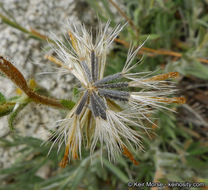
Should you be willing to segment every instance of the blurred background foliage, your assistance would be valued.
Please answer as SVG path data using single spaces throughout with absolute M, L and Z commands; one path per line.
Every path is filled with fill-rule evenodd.
M 21 146 L 17 151 L 20 155 L 14 164 L 10 168 L 1 169 L 0 174 L 0 190 L 14 190 L 31 189 L 40 190 L 87 189 L 92 190 L 103 189 L 128 189 L 127 184 L 128 181 L 146 182 L 147 181 L 159 181 L 166 183 L 169 181 L 178 181 L 201 182 L 208 184 L 208 144 L 207 140 L 208 134 L 208 34 L 208 1 L 204 0 L 123 0 L 118 1 L 108 0 L 86 0 L 87 4 L 103 23 L 110 19 L 112 26 L 118 22 L 118 18 L 124 22 L 128 21 L 128 24 L 115 41 L 114 46 L 108 57 L 108 62 L 106 74 L 117 72 L 124 66 L 120 63 L 124 63 L 130 43 L 136 46 L 140 44 L 149 36 L 149 39 L 139 53 L 139 57 L 144 55 L 142 63 L 136 68 L 137 72 L 144 71 L 148 71 L 169 72 L 176 71 L 181 74 L 180 78 L 177 82 L 180 93 L 187 98 L 187 104 L 181 106 L 173 107 L 178 113 L 162 112 L 158 112 L 155 116 L 158 127 L 152 126 L 152 131 L 148 137 L 145 133 L 143 143 L 144 147 L 144 151 L 134 151 L 135 158 L 140 162 L 138 166 L 133 165 L 132 162 L 123 156 L 118 159 L 116 163 L 110 163 L 104 155 L 102 166 L 100 160 L 95 151 L 92 161 L 88 151 L 84 152 L 81 160 L 73 161 L 64 169 L 58 168 L 58 163 L 63 155 L 64 149 L 57 154 L 57 147 L 54 146 L 49 156 L 47 156 L 50 145 L 50 141 L 46 146 L 41 146 L 42 141 L 31 137 L 23 137 L 19 134 L 13 133 L 9 141 L 4 138 L 0 138 L 0 146 L 7 148 Z M 32 37 L 43 41 L 43 45 L 47 43 L 45 38 L 37 33 L 25 29 L 20 23 L 16 23 L 12 18 L 4 9 L 1 9 L 0 16 L 3 22 L 23 32 Z M 47 174 L 45 178 L 37 175 L 38 171 L 45 169 Z M 4 97 L 1 93 L 0 100 L 1 103 L 5 101 Z M 96 27 L 97 21 L 94 22 Z

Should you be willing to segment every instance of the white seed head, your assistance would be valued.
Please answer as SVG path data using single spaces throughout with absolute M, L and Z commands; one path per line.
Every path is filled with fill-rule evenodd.
M 142 135 L 141 130 L 147 131 L 142 121 L 146 120 L 153 123 L 150 117 L 154 110 L 162 108 L 167 109 L 164 104 L 171 103 L 183 103 L 183 98 L 166 98 L 173 93 L 171 82 L 167 85 L 164 80 L 176 77 L 176 73 L 171 73 L 159 75 L 151 77 L 151 73 L 129 73 L 132 69 L 136 68 L 136 64 L 131 63 L 144 43 L 134 50 L 133 46 L 130 48 L 122 71 L 108 76 L 103 76 L 105 71 L 106 59 L 109 47 L 125 25 L 118 25 L 112 29 L 110 27 L 110 21 L 108 21 L 104 27 L 100 24 L 95 38 L 93 38 L 92 33 L 88 32 L 84 25 L 71 23 L 69 26 L 68 31 L 71 43 L 67 45 L 62 42 L 55 37 L 56 45 L 55 50 L 63 67 L 66 67 L 80 82 L 84 90 L 81 94 L 80 99 L 64 120 L 60 121 L 60 128 L 57 133 L 58 137 L 55 142 L 59 142 L 60 146 L 65 142 L 66 147 L 64 160 L 62 160 L 62 166 L 65 166 L 68 156 L 75 158 L 81 155 L 81 148 L 84 141 L 87 141 L 87 146 L 90 146 L 91 154 L 95 149 L 99 141 L 101 149 L 105 146 L 110 160 L 115 160 L 117 155 L 123 152 L 128 157 L 135 162 L 127 147 L 134 145 L 141 148 L 141 141 Z

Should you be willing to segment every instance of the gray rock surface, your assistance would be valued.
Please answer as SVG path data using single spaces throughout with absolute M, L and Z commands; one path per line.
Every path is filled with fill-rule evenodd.
M 49 91 L 51 95 L 57 98 L 69 98 L 74 84 L 74 78 L 70 74 L 64 75 L 58 71 L 56 66 L 44 58 L 45 54 L 52 53 L 51 49 L 48 53 L 49 45 L 28 37 L 29 36 L 5 24 L 0 19 L 0 55 L 8 58 L 24 75 L 26 79 L 33 77 L 38 83 Z M 3 6 L 15 20 L 27 29 L 33 28 L 43 34 L 49 36 L 53 33 L 60 37 L 63 33 L 64 26 L 69 18 L 75 22 L 80 19 L 82 19 L 87 22 L 91 22 L 92 11 L 90 11 L 88 6 L 83 1 L 67 0 L 20 0 L 22 1 L 14 0 L 0 0 Z M 41 138 L 46 140 L 49 134 L 48 130 L 56 126 L 56 121 L 62 119 L 65 115 L 58 110 L 44 106 L 42 106 L 32 103 L 22 110 L 15 121 L 15 129 L 22 135 L 27 135 Z M 13 163 L 17 154 L 17 150 L 0 147 L 0 168 L 4 168 L 7 167 Z M 1 77 L 0 80 L 0 91 L 5 95 L 9 97 L 15 95 L 15 86 L 12 82 L 5 78 Z M 9 130 L 7 120 L 7 116 L 0 118 L 0 137 L 10 138 L 8 134 Z M 79 11 L 80 6 L 85 6 L 82 12 Z M 42 74 L 46 72 L 56 72 L 49 74 Z M 4 14 L 1 9 L 0 12 Z

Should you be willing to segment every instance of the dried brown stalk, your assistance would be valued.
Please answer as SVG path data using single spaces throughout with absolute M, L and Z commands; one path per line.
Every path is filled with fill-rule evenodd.
M 40 95 L 36 93 L 29 87 L 28 86 L 26 81 L 24 77 L 17 68 L 8 61 L 1 56 L 0 57 L 0 71 L 3 73 L 19 87 L 29 98 L 35 102 L 51 106 L 60 108 L 64 108 L 64 106 L 57 100 L 43 96 Z
M 142 51 L 142 54 L 145 53 L 145 52 L 154 54 L 159 55 L 165 55 L 181 58 L 182 56 L 182 54 L 181 53 L 168 50 L 157 50 L 150 48 L 145 47 L 141 47 L 141 52 L 137 53 L 140 54 L 141 54 Z M 113 40 L 118 43 L 119 43 L 128 48 L 129 48 L 130 44 L 127 42 L 123 40 L 116 38 L 118 39 Z M 199 58 L 197 60 L 203 63 L 207 63 L 208 65 L 208 61 L 207 59 Z

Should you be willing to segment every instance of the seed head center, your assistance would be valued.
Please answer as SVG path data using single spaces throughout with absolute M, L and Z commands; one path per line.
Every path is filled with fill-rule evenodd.
M 91 85 L 87 87 L 87 90 L 91 91 L 89 92 L 93 92 L 97 91 L 97 88 L 95 86 Z

